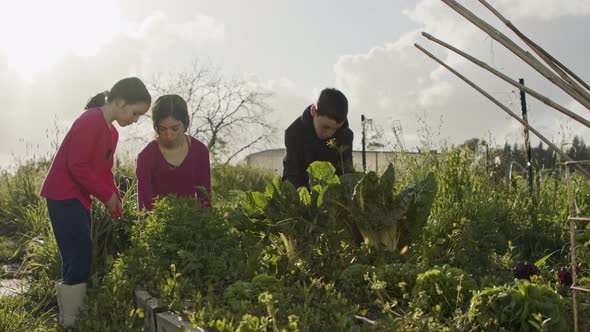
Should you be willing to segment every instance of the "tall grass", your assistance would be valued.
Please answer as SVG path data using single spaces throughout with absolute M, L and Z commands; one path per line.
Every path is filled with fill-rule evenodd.
M 33 332 L 40 331 L 48 331 L 52 330 L 51 325 L 47 323 L 52 320 L 52 312 L 46 311 L 43 305 L 32 301 L 28 298 L 24 296 L 17 296 L 13 297 L 9 296 L 0 297 L 0 331 L 4 331 L 8 332 L 13 331 L 29 331 Z
M 36 205 L 42 198 L 38 195 L 40 186 L 48 168 L 48 162 L 45 160 L 30 160 L 32 161 L 21 162 L 16 167 L 16 171 L 12 174 L 5 170 L 0 173 L 0 230 L 5 234 L 25 234 L 33 230 L 27 227 L 32 226 L 25 217 L 31 207 Z

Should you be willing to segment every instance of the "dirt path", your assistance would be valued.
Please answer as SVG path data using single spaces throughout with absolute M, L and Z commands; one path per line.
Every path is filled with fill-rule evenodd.
M 5 296 L 11 296 L 18 295 L 23 293 L 27 290 L 29 286 L 27 282 L 21 279 L 0 279 L 0 297 Z

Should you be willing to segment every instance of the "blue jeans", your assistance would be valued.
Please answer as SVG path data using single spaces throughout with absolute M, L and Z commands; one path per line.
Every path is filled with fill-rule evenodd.
M 86 209 L 78 199 L 73 198 L 64 200 L 53 200 L 47 199 L 48 212 L 62 261 L 62 267 L 63 283 L 67 285 L 72 285 L 89 281 L 90 276 L 92 255 L 91 216 L 90 211 Z

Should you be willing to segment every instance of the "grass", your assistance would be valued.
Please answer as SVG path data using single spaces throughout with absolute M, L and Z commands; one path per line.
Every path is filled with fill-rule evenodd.
M 0 236 L 0 264 L 2 265 L 11 263 L 11 259 L 12 261 L 17 253 L 18 246 L 17 242 L 13 239 L 4 236 Z

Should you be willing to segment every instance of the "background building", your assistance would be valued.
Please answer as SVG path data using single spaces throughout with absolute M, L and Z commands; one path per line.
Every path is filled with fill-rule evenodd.
M 285 148 L 278 148 L 276 149 L 269 149 L 253 153 L 245 157 L 244 162 L 247 166 L 267 170 L 275 174 L 282 174 L 283 167 L 282 163 L 285 152 Z M 374 171 L 378 173 L 384 172 L 390 162 L 394 163 L 394 165 L 403 158 L 408 155 L 417 157 L 421 154 L 414 152 L 377 151 L 366 151 L 366 157 L 367 171 Z M 353 162 L 355 170 L 362 171 L 362 151 L 353 151 Z

